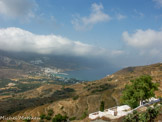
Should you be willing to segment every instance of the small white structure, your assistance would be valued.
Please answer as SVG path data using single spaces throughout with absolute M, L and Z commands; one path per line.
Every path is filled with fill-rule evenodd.
M 100 111 L 93 113 L 89 114 L 89 118 L 93 120 L 99 118 L 105 117 L 106 115 L 110 115 L 118 117 L 116 118 L 123 116 L 127 114 L 127 112 L 131 110 L 131 109 L 128 105 L 124 105 L 122 106 L 118 106 L 107 109 L 102 112 Z
M 123 106 L 118 106 L 110 108 L 106 111 L 106 113 L 111 115 L 119 117 L 123 116 L 127 114 L 127 112 L 131 110 L 131 109 L 132 108 L 127 105 L 121 105 Z M 104 110 L 104 112 L 105 112 L 105 111 Z
M 157 102 L 161 99 L 159 99 L 152 97 L 146 100 L 142 100 L 144 101 L 140 102 L 140 106 L 143 105 L 151 103 Z
M 7 87 L 8 85 L 8 87 L 12 87 L 16 85 L 15 83 L 8 83 Z
M 127 115 L 128 111 L 132 110 L 131 109 L 131 107 L 127 105 L 125 105 L 117 107 L 117 116 L 122 116 Z
M 149 99 L 149 102 L 153 102 L 161 100 L 153 97 Z
M 128 105 L 117 106 L 107 109 L 102 112 L 100 111 L 89 114 L 89 119 L 94 120 L 98 118 L 107 117 L 111 119 L 114 119 L 119 118 L 133 112 L 133 111 L 138 109 L 144 106 L 150 105 L 155 103 L 160 102 L 160 99 L 158 99 L 151 97 L 153 98 L 147 99 L 149 100 L 145 100 L 144 99 L 143 104 L 132 110 L 131 109 Z
M 89 118 L 93 120 L 99 118 L 100 118 L 99 113 L 100 112 L 96 112 L 89 114 Z

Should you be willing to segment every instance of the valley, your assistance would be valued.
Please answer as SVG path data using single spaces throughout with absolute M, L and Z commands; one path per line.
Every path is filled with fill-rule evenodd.
M 162 63 L 158 63 L 152 65 L 133 67 L 129 67 L 121 70 L 100 80 L 93 81 L 87 82 L 71 78 L 71 79 L 61 77 L 53 75 L 50 73 L 45 73 L 40 75 L 40 72 L 33 75 L 30 74 L 26 77 L 6 79 L 1 79 L 0 84 L 1 84 L 0 93 L 0 104 L 1 112 L 0 110 L 1 115 L 8 116 L 28 116 L 39 117 L 44 114 L 48 114 L 48 110 L 52 110 L 54 113 L 54 115 L 60 114 L 62 115 L 66 115 L 70 118 L 74 118 L 74 122 L 84 121 L 88 121 L 87 118 L 88 114 L 99 110 L 101 100 L 105 102 L 105 108 L 109 108 L 120 104 L 120 97 L 125 86 L 130 80 L 138 77 L 142 75 L 149 75 L 153 77 L 153 82 L 157 82 L 160 86 L 158 91 L 156 91 L 156 96 L 162 97 Z

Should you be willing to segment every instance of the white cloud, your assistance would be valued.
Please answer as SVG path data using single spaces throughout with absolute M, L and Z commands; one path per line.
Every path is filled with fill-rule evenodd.
M 150 49 L 150 54 L 153 55 L 159 55 L 161 52 L 157 49 L 152 49 L 151 51 Z
M 47 54 L 64 55 L 83 56 L 97 56 L 105 54 L 105 49 L 100 48 L 90 45 L 77 41 L 72 41 L 66 38 L 60 36 L 52 35 L 37 35 L 32 33 L 28 31 L 23 30 L 19 28 L 15 28 L 14 27 L 10 28 L 0 29 L 0 49 L 3 50 L 7 51 L 26 52 L 31 52 L 43 54 Z
M 126 17 L 126 16 L 119 13 L 118 15 L 117 13 L 117 19 L 120 20 L 127 18 Z
M 162 7 L 162 0 L 153 0 L 156 4 L 158 7 Z
M 140 54 L 145 54 L 147 53 L 152 54 L 156 54 L 154 55 L 160 54 L 161 56 L 160 52 L 162 52 L 162 31 L 156 31 L 151 29 L 145 30 L 139 30 L 141 29 L 138 30 L 134 33 L 133 34 L 129 34 L 127 31 L 122 34 L 123 39 L 126 43 L 128 45 L 135 48 L 140 50 Z
M 0 0 L 0 14 L 6 17 L 17 18 L 22 18 L 26 17 L 24 18 L 34 17 L 34 15 L 33 11 L 37 6 L 37 5 L 34 0 Z
M 92 28 L 93 26 L 94 25 L 100 22 L 103 22 L 111 20 L 111 17 L 107 14 L 102 11 L 104 8 L 102 4 L 99 4 L 93 3 L 91 7 L 91 14 L 87 17 L 80 17 L 79 15 L 75 16 L 73 20 L 72 19 L 72 24 L 73 24 L 76 30 L 83 30 Z
M 157 31 L 149 29 L 144 31 L 145 30 L 140 30 L 140 29 L 138 30 L 134 33 L 130 35 L 128 32 L 123 32 L 123 37 L 125 41 L 128 45 L 130 45 L 134 47 L 142 47 L 140 48 L 146 47 L 150 47 L 156 44 L 162 44 L 162 31 Z
M 114 50 L 110 52 L 112 53 L 111 54 L 114 56 L 115 54 L 115 56 L 124 54 L 124 51 L 122 50 Z

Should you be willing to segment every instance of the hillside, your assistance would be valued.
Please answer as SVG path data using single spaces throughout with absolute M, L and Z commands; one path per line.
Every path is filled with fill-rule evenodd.
M 11 57 L 5 56 L 7 55 L 2 55 L 0 51 L 0 79 L 3 79 L 16 78 L 24 77 L 28 76 L 29 72 L 31 73 L 32 72 L 36 72 L 40 70 L 40 68 L 24 61 L 23 60 L 19 60 Z
M 90 58 L 86 59 L 82 58 L 83 57 L 68 56 L 62 55 L 64 56 L 54 55 L 47 55 L 35 53 L 19 52 L 14 52 L 4 51 L 0 50 L 0 67 L 3 66 L 13 68 L 21 68 L 22 65 L 29 65 L 35 67 L 46 67 L 62 69 L 63 71 L 67 71 L 83 69 L 87 69 L 92 68 L 92 69 L 97 67 L 98 68 L 102 66 L 100 62 L 105 63 L 103 60 L 103 62 L 99 60 L 96 59 L 95 62 L 94 62 L 90 60 L 95 60 Z M 112 70 L 112 68 L 112 64 L 107 65 L 111 68 L 112 71 L 114 69 L 116 68 L 115 65 Z
M 131 67 L 125 68 L 117 72 L 112 75 L 106 77 L 101 80 L 101 82 L 111 81 L 112 83 L 117 85 L 116 90 L 116 94 L 120 93 L 120 92 L 124 87 L 131 79 L 135 79 L 135 78 L 140 76 L 141 75 L 148 75 L 152 76 L 153 80 L 153 82 L 158 82 L 160 84 L 159 89 L 160 90 L 156 92 L 157 97 L 158 96 L 161 96 L 162 98 L 162 63 L 159 63 L 155 64 L 144 66 Z M 116 101 L 119 101 L 119 97 L 117 95 L 116 97 L 114 97 L 118 100 Z
M 28 100 L 29 98 L 41 100 L 41 98 L 51 98 L 57 90 L 61 90 L 69 88 L 73 90 L 72 94 L 69 95 L 63 99 L 61 98 L 57 100 L 55 100 L 51 99 L 50 103 L 48 103 L 49 101 L 44 102 L 46 103 L 45 105 L 41 105 L 41 103 L 37 102 L 37 105 L 30 105 L 28 106 L 24 109 L 20 111 L 14 112 L 13 116 L 19 115 L 28 116 L 39 116 L 43 114 L 47 114 L 48 110 L 51 109 L 54 111 L 54 115 L 59 113 L 63 115 L 67 114 L 66 115 L 71 118 L 71 117 L 75 117 L 75 119 L 84 119 L 80 121 L 89 121 L 85 119 L 83 118 L 90 113 L 94 112 L 99 110 L 100 103 L 101 101 L 105 101 L 105 107 L 108 108 L 120 104 L 120 97 L 122 93 L 122 91 L 124 87 L 129 81 L 130 80 L 140 76 L 141 75 L 151 75 L 153 79 L 153 82 L 158 82 L 160 85 L 159 89 L 156 93 L 156 96 L 161 96 L 162 98 L 162 63 L 158 63 L 156 64 L 146 66 L 130 67 L 121 70 L 100 80 L 95 81 L 91 82 L 80 83 L 63 87 L 60 85 L 57 86 L 53 85 L 44 85 L 38 88 L 22 93 L 16 95 L 14 99 L 18 99 L 23 96 L 23 100 L 24 99 Z

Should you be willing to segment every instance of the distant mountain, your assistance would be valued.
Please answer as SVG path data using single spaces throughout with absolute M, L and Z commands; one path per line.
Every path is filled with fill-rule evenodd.
M 7 59 L 7 57 L 11 59 L 23 61 L 27 63 L 32 64 L 37 66 L 48 67 L 66 68 L 70 68 L 74 69 L 76 66 L 74 65 L 77 65 L 76 62 L 71 59 L 70 58 L 72 57 L 60 56 L 44 55 L 34 53 L 18 52 L 12 52 L 0 51 L 0 56 L 2 57 L 6 57 Z
M 107 61 L 102 60 L 98 58 L 98 59 L 93 58 L 89 57 L 70 56 L 62 55 L 46 55 L 34 53 L 18 52 L 9 52 L 0 50 L 0 70 L 3 68 L 5 68 L 17 70 L 21 70 L 22 72 L 39 70 L 39 68 L 47 67 L 50 68 L 59 69 L 62 71 L 77 71 L 75 70 L 79 71 L 73 74 L 82 77 L 79 79 L 84 79 L 84 77 L 92 77 L 88 75 L 90 75 L 93 73 L 101 71 L 100 76 L 102 73 L 106 74 L 102 76 L 105 76 L 112 73 L 118 69 L 120 69 Z M 16 74 L 13 75 L 16 77 Z M 82 71 L 82 75 L 81 73 Z
M 39 70 L 39 67 L 36 66 L 22 60 L 17 59 L 8 54 L 4 53 L 5 52 L 0 52 L 0 79 L 6 79 L 18 77 L 22 77 L 28 75 L 28 72 L 34 72 Z

